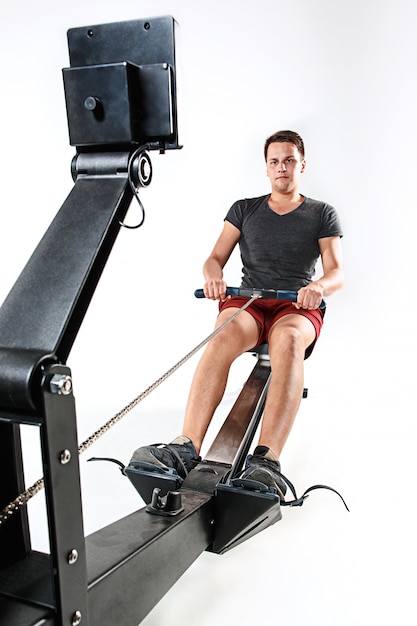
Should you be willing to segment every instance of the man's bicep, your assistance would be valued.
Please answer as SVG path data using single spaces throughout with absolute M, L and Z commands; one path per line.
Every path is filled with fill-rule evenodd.
M 223 266 L 227 261 L 240 238 L 240 230 L 229 222 L 225 220 L 223 229 L 216 243 L 210 256 L 217 259 Z
M 341 239 L 339 235 L 332 237 L 327 237 L 319 240 L 319 244 L 321 255 L 323 270 L 325 273 L 334 269 L 342 269 L 343 264 L 342 255 Z

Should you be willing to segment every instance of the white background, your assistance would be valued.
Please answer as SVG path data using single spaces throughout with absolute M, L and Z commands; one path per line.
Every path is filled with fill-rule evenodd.
M 75 0 L 2 3 L 0 11 L 0 144 L 0 302 L 4 298 L 72 186 L 70 163 L 75 150 L 69 146 L 61 68 L 69 66 L 65 31 L 71 27 L 171 14 L 180 24 L 182 100 L 180 127 L 183 150 L 153 155 L 154 180 L 141 196 L 146 209 L 146 224 L 138 231 L 122 230 L 68 361 L 74 375 L 80 442 L 140 393 L 212 331 L 217 305 L 193 299 L 193 289 L 202 286 L 201 267 L 220 231 L 225 213 L 235 199 L 269 192 L 262 152 L 264 139 L 275 130 L 296 129 L 305 139 L 307 164 L 301 192 L 334 205 L 342 218 L 347 282 L 344 290 L 330 299 L 322 338 L 305 371 L 309 391 L 281 459 L 284 472 L 301 492 L 314 483 L 328 483 L 342 492 L 351 509 L 349 515 L 331 492 L 314 492 L 301 509 L 283 509 L 283 520 L 223 557 L 204 553 L 144 621 L 145 626 L 230 625 L 270 620 L 292 626 L 333 626 L 410 624 L 414 609 L 416 543 L 414 526 L 416 417 L 414 382 L 416 338 L 414 315 L 414 188 L 416 125 L 416 6 L 409 0 L 326 0 L 190 1 Z M 114 456 L 127 464 L 134 447 L 157 441 L 169 441 L 178 434 L 196 356 L 80 458 L 86 535 L 144 505 L 128 482 L 112 464 L 85 463 L 90 456 Z M 252 355 L 244 355 L 232 370 L 225 401 L 214 421 L 221 422 L 254 363 Z M 48 550 L 43 496 L 37 495 L 29 506 L 34 548 Z M 24 432 L 27 481 L 29 485 L 41 475 L 36 431 Z M 240 260 L 233 256 L 225 274 L 230 285 L 240 283 Z M 139 213 L 133 203 L 127 218 L 133 223 Z

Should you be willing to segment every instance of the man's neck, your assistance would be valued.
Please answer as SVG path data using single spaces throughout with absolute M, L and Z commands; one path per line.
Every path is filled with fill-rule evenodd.
M 273 190 L 268 200 L 268 204 L 271 209 L 275 212 L 281 215 L 291 212 L 295 209 L 303 202 L 304 198 L 299 192 L 293 192 L 289 194 L 280 193 Z

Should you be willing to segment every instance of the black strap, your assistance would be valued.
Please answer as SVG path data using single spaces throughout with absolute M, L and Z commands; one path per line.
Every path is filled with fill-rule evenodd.
M 184 477 L 186 477 L 189 473 L 183 460 L 178 452 L 173 445 L 169 444 L 160 444 L 169 449 L 172 454 L 176 457 L 184 473 Z
M 106 461 L 111 462 L 118 465 L 123 471 L 124 467 L 125 467 L 123 463 L 116 459 L 108 457 L 90 457 L 92 458 L 88 459 L 88 462 L 93 461 Z
M 331 491 L 338 495 L 342 501 L 347 511 L 350 512 L 350 511 L 344 499 L 340 493 L 333 488 L 325 485 L 314 485 L 310 487 L 305 491 L 301 497 L 297 497 L 296 491 L 292 483 L 282 474 L 280 474 L 282 478 L 286 483 L 290 489 L 294 497 L 294 499 L 290 501 L 280 501 L 281 506 L 288 506 L 292 507 L 297 506 L 302 506 L 309 493 L 315 490 L 320 489 L 326 489 Z

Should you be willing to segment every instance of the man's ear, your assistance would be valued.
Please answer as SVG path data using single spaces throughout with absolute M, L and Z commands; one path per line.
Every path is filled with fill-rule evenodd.
M 306 161 L 304 158 L 301 164 L 301 173 L 303 173 L 305 169 L 306 165 Z

